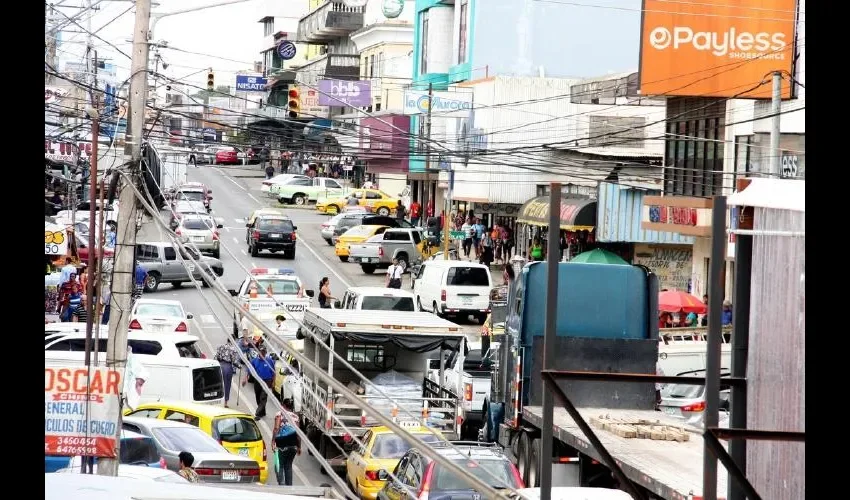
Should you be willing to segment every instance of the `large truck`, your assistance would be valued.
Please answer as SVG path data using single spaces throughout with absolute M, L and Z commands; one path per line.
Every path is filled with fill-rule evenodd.
M 449 439 L 457 439 L 461 428 L 457 419 L 459 400 L 438 386 L 434 397 L 422 396 L 422 385 L 428 358 L 441 357 L 445 351 L 457 351 L 462 364 L 465 340 L 461 327 L 451 322 L 423 312 L 382 311 L 378 319 L 374 311 L 308 308 L 304 314 L 303 325 L 298 334 L 304 341 L 303 354 L 323 372 L 345 385 L 363 401 L 353 402 L 336 393 L 311 369 L 306 367 L 301 376 L 301 425 L 317 448 L 334 469 L 345 466 L 345 456 L 339 451 L 353 443 L 351 436 L 361 438 L 369 428 L 380 424 L 361 409 L 363 402 L 400 422 L 416 421 L 440 431 Z M 366 383 L 334 357 L 334 352 L 373 383 Z M 392 397 L 392 401 L 375 390 L 375 385 Z
M 552 368 L 561 370 L 656 374 L 661 342 L 657 320 L 658 279 L 646 267 L 575 263 L 559 263 L 555 357 Z M 655 384 L 565 380 L 559 384 L 629 479 L 651 499 L 684 500 L 701 496 L 703 456 L 702 430 L 688 427 L 678 420 L 656 411 Z M 505 333 L 494 368 L 491 393 L 485 401 L 485 423 L 480 436 L 485 441 L 499 443 L 514 462 L 528 487 L 539 486 L 539 470 L 545 460 L 541 460 L 542 395 L 545 390 L 540 373 L 543 368 L 543 341 L 546 307 L 547 263 L 532 263 L 524 266 L 508 289 Z M 553 486 L 620 487 L 602 456 L 565 410 L 557 404 L 554 411 Z M 651 429 L 676 430 L 678 440 L 655 440 L 646 434 L 624 437 L 619 427 L 600 428 L 592 424 L 611 419 L 641 425 L 651 422 Z M 722 468 L 718 472 L 719 480 L 718 491 L 726 491 L 726 475 Z

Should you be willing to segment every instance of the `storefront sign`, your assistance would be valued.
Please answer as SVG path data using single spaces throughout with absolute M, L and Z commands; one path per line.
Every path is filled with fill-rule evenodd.
M 58 225 L 49 224 L 45 223 L 45 255 L 66 255 L 68 251 L 68 245 L 66 232 L 64 228 Z
M 645 266 L 657 275 L 660 289 L 687 291 L 692 272 L 693 251 L 691 246 L 652 245 L 636 244 L 635 246 L 633 263 Z
M 431 97 L 427 92 L 415 91 L 405 91 L 403 97 L 403 110 L 404 114 L 427 114 L 430 107 L 432 113 L 439 113 L 445 116 L 456 118 L 468 117 L 472 108 L 472 94 L 468 93 L 441 91 L 432 93 Z
M 585 230 L 592 231 L 596 223 L 596 200 L 571 198 L 562 198 L 560 205 L 560 217 L 561 229 L 573 231 Z M 517 219 L 519 223 L 541 226 L 549 226 L 549 211 L 550 201 L 548 196 L 541 196 L 526 202 L 520 209 Z
M 115 457 L 116 438 L 119 413 L 119 393 L 121 386 L 121 376 L 120 371 L 101 367 L 80 368 L 66 367 L 45 367 L 45 455 Z
M 643 210 L 641 227 L 648 230 L 673 232 L 685 235 L 705 237 L 711 234 L 711 211 L 712 203 L 711 199 L 673 196 L 645 196 L 643 202 Z

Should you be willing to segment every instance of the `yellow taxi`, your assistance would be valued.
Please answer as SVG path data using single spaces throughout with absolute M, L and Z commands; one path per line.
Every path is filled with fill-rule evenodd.
M 342 262 L 347 262 L 349 257 L 349 246 L 352 244 L 359 244 L 364 242 L 371 237 L 383 233 L 390 226 L 376 225 L 361 225 L 352 227 L 338 238 L 335 248 L 335 254 L 339 257 Z
M 216 406 L 174 401 L 159 401 L 139 405 L 135 410 L 124 411 L 125 416 L 160 419 L 184 422 L 196 426 L 220 442 L 222 446 L 231 453 L 248 457 L 257 461 L 260 467 L 260 482 L 265 483 L 268 476 L 267 452 L 265 443 L 260 430 L 253 416 L 238 410 Z
M 317 200 L 316 208 L 320 213 L 336 214 L 340 212 L 343 207 L 347 206 L 348 198 L 355 197 L 358 201 L 358 205 L 367 207 L 371 213 L 384 216 L 388 216 L 395 212 L 400 198 L 391 196 L 379 190 L 373 189 L 358 189 L 351 192 L 346 196 L 342 197 Z
M 410 444 L 385 426 L 380 426 L 369 429 L 361 439 L 364 447 L 355 446 L 348 455 L 346 462 L 346 479 L 354 492 L 363 500 L 374 500 L 389 478 L 389 474 L 394 470 L 400 459 L 410 448 Z M 426 443 L 434 443 L 443 439 L 439 432 L 435 432 L 414 422 L 403 422 L 399 424 L 412 434 Z

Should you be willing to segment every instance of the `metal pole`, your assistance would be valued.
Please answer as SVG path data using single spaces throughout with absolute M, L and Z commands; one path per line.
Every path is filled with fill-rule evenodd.
M 111 311 L 106 358 L 107 367 L 116 369 L 123 374 L 127 355 L 127 337 L 132 290 L 134 282 L 134 259 L 136 236 L 136 199 L 132 189 L 125 181 L 119 196 L 120 206 L 114 262 L 111 301 Z M 151 0 L 137 0 L 133 42 L 133 50 L 131 68 L 130 103 L 127 144 L 124 153 L 130 156 L 130 166 L 133 178 L 137 178 L 140 171 L 142 138 L 145 120 L 145 105 L 147 96 L 148 38 Z M 117 476 L 118 461 L 112 457 L 99 460 L 98 473 L 102 475 Z M 120 456 L 121 415 L 120 411 L 116 428 L 116 456 Z
M 718 428 L 719 417 L 718 413 L 719 407 L 722 331 L 722 307 L 724 296 L 723 269 L 725 265 L 726 235 L 726 196 L 714 196 L 712 213 L 712 235 L 710 269 L 708 288 L 709 293 L 707 354 L 705 383 L 706 409 L 704 418 L 705 428 Z M 703 480 L 703 500 L 717 500 L 717 458 L 704 446 Z
M 732 377 L 746 377 L 748 354 L 751 282 L 750 282 L 752 263 L 752 235 L 736 235 L 735 250 L 735 286 L 733 298 L 734 308 L 732 338 L 732 346 L 731 373 Z M 747 399 L 746 384 L 742 387 L 732 387 L 730 402 L 730 427 L 736 429 L 745 429 L 747 425 Z M 740 470 L 746 471 L 746 439 L 734 439 L 729 442 L 729 453 L 733 460 Z M 740 484 L 731 480 L 728 484 L 728 500 L 745 500 L 745 494 Z
M 432 118 L 431 106 L 433 91 L 433 84 L 429 82 L 428 91 L 428 100 L 429 104 L 425 119 L 425 126 L 426 144 L 425 149 L 426 153 L 425 166 L 425 181 L 423 195 L 423 204 L 426 214 L 426 228 L 427 226 L 427 215 L 430 199 L 430 170 L 431 148 L 430 142 L 431 138 L 431 130 Z M 436 216 L 436 206 L 434 206 L 434 210 L 431 216 Z
M 781 162 L 780 139 L 781 131 L 780 126 L 781 114 L 781 91 L 782 75 L 779 71 L 773 73 L 773 81 L 771 109 L 772 119 L 772 126 L 770 136 L 770 175 L 778 177 L 781 175 Z
M 444 213 L 444 225 L 443 244 L 444 260 L 450 260 L 449 253 L 450 232 L 451 224 L 450 216 L 451 212 L 453 193 L 453 180 L 454 175 L 451 162 L 449 163 L 448 178 L 448 184 L 446 205 L 446 209 Z
M 561 183 L 550 183 L 549 222 L 547 248 L 547 286 L 543 365 L 544 370 L 555 368 L 555 349 L 557 313 L 559 254 Z M 539 461 L 540 493 L 540 500 L 551 500 L 552 477 L 554 390 L 548 389 L 543 391 L 542 405 L 543 419 L 541 434 L 541 453 Z

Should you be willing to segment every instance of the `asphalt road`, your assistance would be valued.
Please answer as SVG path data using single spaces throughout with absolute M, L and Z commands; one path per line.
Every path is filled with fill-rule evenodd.
M 221 279 L 226 288 L 237 288 L 244 279 L 247 272 L 243 269 L 285 267 L 294 269 L 307 288 L 318 290 L 318 283 L 323 276 L 330 277 L 332 295 L 341 297 L 346 289 L 352 286 L 384 286 L 384 276 L 379 271 L 373 275 L 365 275 L 356 264 L 341 263 L 333 250 L 319 235 L 320 224 L 328 218 L 311 208 L 299 209 L 293 208 L 287 211 L 298 229 L 297 257 L 293 260 L 284 260 L 280 254 L 263 253 L 253 258 L 246 252 L 245 235 L 245 220 L 253 210 L 266 206 L 277 206 L 277 202 L 265 196 L 260 190 L 262 174 L 258 167 L 236 168 L 202 166 L 197 168 L 189 167 L 188 181 L 204 182 L 212 191 L 213 216 L 224 218 L 224 227 L 221 231 L 222 244 L 221 257 L 225 270 Z M 209 358 L 214 353 L 215 347 L 225 342 L 232 329 L 232 310 L 221 305 L 210 290 L 204 290 L 202 295 L 188 283 L 178 290 L 164 283 L 157 292 L 145 295 L 154 298 L 181 300 L 186 311 L 194 314 L 192 333 L 201 337 L 201 348 Z M 318 486 L 324 483 L 332 484 L 330 478 L 322 474 L 318 462 L 305 450 L 295 459 L 295 485 Z M 256 408 L 252 386 L 241 387 L 235 376 L 230 398 L 231 403 L 238 403 L 239 409 L 254 415 Z M 137 236 L 138 241 L 168 241 L 160 227 L 152 222 L 146 222 Z M 267 415 L 260 423 L 269 451 L 274 414 L 274 408 L 270 402 L 267 406 Z M 471 341 L 479 338 L 480 326 L 472 322 L 461 325 Z M 266 483 L 276 485 L 273 470 Z

